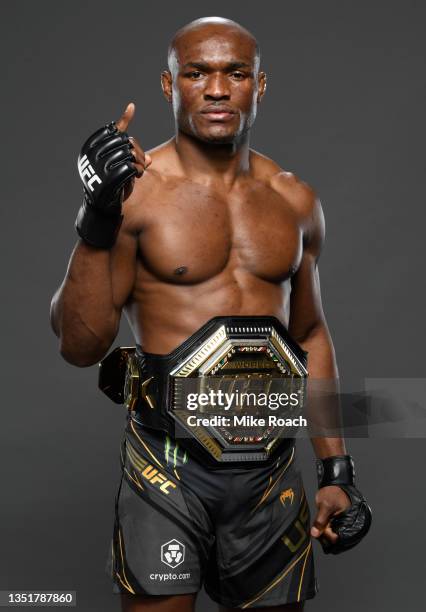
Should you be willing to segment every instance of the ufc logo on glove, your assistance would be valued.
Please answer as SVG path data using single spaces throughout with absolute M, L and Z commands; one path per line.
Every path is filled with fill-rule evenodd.
M 94 190 L 93 183 L 96 182 L 100 185 L 102 182 L 98 175 L 95 172 L 86 155 L 85 155 L 78 160 L 78 168 L 80 176 L 82 181 L 86 183 L 87 187 L 93 192 Z

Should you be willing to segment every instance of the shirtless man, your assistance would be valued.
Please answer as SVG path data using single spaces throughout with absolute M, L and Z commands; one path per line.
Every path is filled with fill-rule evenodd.
M 79 367 L 93 366 L 106 355 L 118 333 L 122 309 L 127 316 L 137 343 L 148 353 L 164 355 L 172 351 L 210 319 L 219 315 L 273 315 L 285 325 L 293 339 L 307 352 L 310 378 L 338 379 L 333 345 L 321 305 L 318 262 L 324 239 L 324 222 L 320 202 L 311 188 L 270 159 L 249 148 L 249 135 L 266 87 L 266 74 L 259 69 L 259 50 L 255 38 L 239 24 L 223 18 L 204 18 L 189 24 L 177 32 L 169 47 L 168 68 L 161 75 L 162 90 L 174 113 L 176 130 L 173 138 L 145 154 L 137 141 L 126 134 L 136 108 L 131 102 L 117 122 L 104 131 L 105 143 L 118 136 L 117 173 L 121 197 L 102 196 L 88 200 L 76 219 L 80 238 L 72 254 L 66 275 L 52 301 L 51 320 L 64 360 Z M 309 531 L 301 535 L 305 546 L 292 554 L 281 532 L 280 549 L 264 548 L 272 535 L 266 534 L 257 553 L 255 536 L 261 532 L 261 522 L 243 543 L 243 535 L 228 530 L 226 537 L 210 520 L 233 498 L 229 516 L 251 502 L 246 492 L 255 473 L 258 480 L 251 496 L 258 501 L 261 467 L 235 472 L 245 483 L 244 494 L 229 496 L 230 472 L 215 471 L 210 491 L 207 486 L 210 476 L 200 464 L 192 475 L 191 494 L 202 480 L 195 513 L 200 524 L 194 525 L 194 545 L 187 531 L 181 534 L 178 521 L 145 503 L 125 481 L 118 497 L 118 513 L 113 548 L 112 572 L 126 612 L 144 610 L 188 612 L 194 609 L 195 596 L 204 577 L 208 593 L 226 610 L 255 607 L 259 610 L 289 611 L 302 609 L 304 600 L 316 594 Z M 157 580 L 143 574 L 151 554 L 150 533 L 160 531 L 152 551 L 159 550 L 171 523 L 170 535 L 186 543 L 186 556 L 195 558 L 187 581 L 181 565 L 183 579 Z M 354 501 L 329 474 L 316 495 L 317 510 L 310 535 L 335 544 L 339 537 L 330 527 L 332 517 L 350 508 Z M 317 459 L 340 457 L 344 477 L 339 484 L 353 484 L 342 438 L 312 438 Z M 162 441 L 141 427 L 128 432 L 130 443 L 149 449 L 151 456 L 161 453 Z M 226 572 L 234 562 L 225 556 L 234 536 L 242 551 L 249 546 L 253 565 L 245 560 L 243 570 Z M 192 458 L 181 462 L 180 486 L 184 488 L 185 475 L 198 463 Z M 273 492 L 268 508 L 280 502 Z M 124 521 L 133 510 L 133 528 Z M 297 487 L 297 471 L 294 467 L 292 488 Z M 268 467 L 265 486 L 274 475 Z M 135 527 L 138 508 L 143 520 Z M 203 541 L 205 557 L 196 547 Z M 95 166 L 86 176 L 94 176 Z

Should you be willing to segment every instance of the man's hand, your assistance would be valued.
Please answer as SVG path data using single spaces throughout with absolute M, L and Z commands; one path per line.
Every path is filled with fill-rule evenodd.
M 330 522 L 333 517 L 348 509 L 351 505 L 349 498 L 343 490 L 337 486 L 327 486 L 318 490 L 315 498 L 315 502 L 317 507 L 317 513 L 312 525 L 311 532 L 312 537 L 320 539 L 324 542 L 328 540 L 331 544 L 337 542 L 339 536 L 331 529 Z
M 139 144 L 128 136 L 126 130 L 135 112 L 135 104 L 129 103 L 117 123 L 113 122 L 99 129 L 87 139 L 82 148 L 78 161 L 78 168 L 84 191 L 84 201 L 76 220 L 76 229 L 81 238 L 89 244 L 96 247 L 110 249 L 114 244 L 123 218 L 122 213 L 122 200 L 128 198 L 133 189 L 135 176 L 140 177 L 151 162 L 150 157 L 145 155 Z
M 317 460 L 317 472 L 319 489 L 316 496 L 317 514 L 310 534 L 319 540 L 325 553 L 338 554 L 347 550 L 358 544 L 369 531 L 372 520 L 371 510 L 361 492 L 354 485 L 355 473 L 354 462 L 350 455 L 336 455 Z

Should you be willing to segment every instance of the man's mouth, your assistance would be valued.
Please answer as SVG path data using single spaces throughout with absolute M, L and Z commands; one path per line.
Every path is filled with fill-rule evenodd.
M 209 120 L 212 121 L 216 121 L 221 122 L 226 121 L 231 119 L 235 113 L 232 108 L 225 106 L 221 106 L 209 106 L 205 108 L 200 113 Z

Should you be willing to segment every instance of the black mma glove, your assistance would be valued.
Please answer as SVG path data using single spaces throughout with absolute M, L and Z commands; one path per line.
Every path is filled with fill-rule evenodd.
M 352 458 L 349 454 L 341 456 L 335 456 L 317 460 L 317 471 L 319 488 L 330 486 L 339 486 L 349 497 L 351 504 L 349 508 L 331 519 L 330 524 L 331 528 L 338 536 L 338 540 L 333 544 L 324 537 L 320 537 L 320 542 L 325 553 L 338 554 L 347 550 L 358 544 L 369 531 L 372 520 L 371 510 L 362 494 L 354 485 L 355 472 Z
M 131 149 L 133 147 L 126 132 L 119 132 L 115 123 L 111 123 L 97 130 L 84 144 L 78 159 L 78 169 L 84 188 L 84 200 L 76 218 L 75 227 L 80 237 L 90 245 L 101 248 L 111 248 L 114 243 L 123 218 L 121 210 L 124 184 L 137 174 L 137 170 L 132 163 L 133 157 Z

